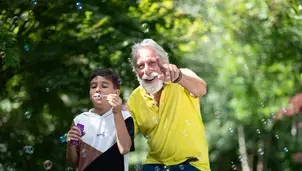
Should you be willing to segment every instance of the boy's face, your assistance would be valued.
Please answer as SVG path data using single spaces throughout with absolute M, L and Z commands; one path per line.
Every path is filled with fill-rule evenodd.
M 96 107 L 109 107 L 110 105 L 107 100 L 107 95 L 112 94 L 118 94 L 118 96 L 120 92 L 119 89 L 114 89 L 113 83 L 109 80 L 101 76 L 97 76 L 91 80 L 90 85 L 90 91 L 89 89 L 90 98 L 95 108 Z M 101 95 L 101 99 L 100 97 L 96 97 L 96 93 L 97 94 Z

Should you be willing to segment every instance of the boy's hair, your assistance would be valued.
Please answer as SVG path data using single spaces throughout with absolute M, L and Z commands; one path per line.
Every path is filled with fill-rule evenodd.
M 104 77 L 105 78 L 112 82 L 114 89 L 120 89 L 121 80 L 115 72 L 109 69 L 104 68 L 101 68 L 94 70 L 91 75 L 89 81 L 90 84 L 91 80 L 98 76 Z

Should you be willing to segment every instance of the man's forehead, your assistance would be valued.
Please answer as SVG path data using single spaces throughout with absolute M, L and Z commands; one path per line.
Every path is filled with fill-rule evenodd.
M 153 61 L 157 61 L 157 57 L 140 57 L 137 59 L 137 63 L 141 63 Z
M 156 56 L 156 54 L 155 50 L 149 47 L 145 47 L 138 50 L 138 56 L 141 57 L 146 57 L 144 56 L 149 57 Z
M 142 63 L 152 61 L 157 61 L 157 56 L 154 54 L 142 54 L 144 55 L 139 55 L 137 59 L 137 63 Z

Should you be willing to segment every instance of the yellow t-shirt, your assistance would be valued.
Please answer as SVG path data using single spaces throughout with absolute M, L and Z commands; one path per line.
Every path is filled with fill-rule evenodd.
M 160 103 L 159 108 L 156 104 L 156 102 L 141 86 L 135 89 L 130 96 L 127 103 L 127 107 L 132 115 L 134 121 L 135 131 L 135 135 L 140 131 L 148 140 L 148 144 L 150 149 L 145 164 L 159 164 L 172 165 L 179 164 L 190 158 L 195 158 L 199 160 L 189 163 L 203 171 L 210 171 L 208 152 L 208 148 L 206 140 L 204 127 L 200 111 L 199 98 L 192 97 L 188 91 L 178 84 L 171 83 L 165 85 L 160 98 Z

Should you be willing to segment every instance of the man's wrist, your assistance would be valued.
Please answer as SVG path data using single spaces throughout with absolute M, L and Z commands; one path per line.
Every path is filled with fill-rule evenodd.
M 175 83 L 179 83 L 182 78 L 182 74 L 183 75 L 180 69 L 179 70 L 179 75 L 177 79 L 172 82 Z

